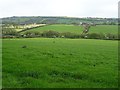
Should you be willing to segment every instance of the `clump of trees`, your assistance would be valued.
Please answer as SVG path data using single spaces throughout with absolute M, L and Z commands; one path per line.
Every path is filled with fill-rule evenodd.
M 14 29 L 10 28 L 2 28 L 2 34 L 5 35 L 16 35 L 17 33 L 18 32 Z
M 41 33 L 39 32 L 35 32 L 27 31 L 23 34 L 21 34 L 21 37 L 28 38 L 41 37 Z
M 2 28 L 2 37 L 5 38 L 10 38 L 19 37 L 19 33 L 17 33 L 17 31 L 15 29 L 11 28 Z
M 80 38 L 80 35 L 78 34 L 73 33 L 69 32 L 64 32 L 60 34 L 60 37 L 69 38 Z
M 48 30 L 50 31 L 45 31 L 41 34 L 42 36 L 42 37 L 55 38 L 60 36 L 60 33 L 59 32 Z

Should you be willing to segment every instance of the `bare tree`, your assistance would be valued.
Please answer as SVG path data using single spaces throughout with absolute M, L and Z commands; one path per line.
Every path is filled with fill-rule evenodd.
M 82 35 L 85 34 L 85 35 L 88 34 L 89 30 L 91 26 L 90 24 L 86 24 L 86 23 L 82 25 L 84 28 L 83 33 L 82 31 Z

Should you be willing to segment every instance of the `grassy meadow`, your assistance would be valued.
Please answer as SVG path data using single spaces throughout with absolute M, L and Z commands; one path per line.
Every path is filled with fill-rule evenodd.
M 60 32 L 67 32 L 76 33 L 77 34 L 82 33 L 84 28 L 81 26 L 70 25 L 60 24 L 56 24 L 52 25 L 49 25 L 41 27 L 35 28 L 28 31 L 36 31 L 41 32 L 50 30 Z M 118 32 L 118 26 L 116 25 L 99 25 L 95 26 L 91 26 L 89 33 L 98 33 L 109 34 L 107 33 L 117 34 Z
M 2 65 L 3 76 L 3 88 L 113 88 L 117 87 L 118 81 L 118 43 L 117 41 L 107 40 L 103 40 L 77 39 L 73 39 L 45 38 L 26 38 L 22 39 L 3 39 L 3 57 L 2 55 L 3 61 L 2 60 L 3 66 Z M 36 31 L 49 30 L 55 30 L 60 31 L 62 30 L 66 32 L 67 31 L 71 30 L 71 32 L 79 33 L 82 30 L 79 26 L 67 26 L 62 27 L 62 25 L 58 26 L 52 25 L 51 26 L 47 26 L 38 28 L 35 28 Z M 116 26 L 97 26 L 91 28 L 91 32 L 96 31 L 96 27 L 98 28 L 97 32 L 102 32 L 102 28 L 106 27 L 106 29 L 104 29 L 104 32 L 108 32 L 109 29 L 112 33 L 116 33 Z

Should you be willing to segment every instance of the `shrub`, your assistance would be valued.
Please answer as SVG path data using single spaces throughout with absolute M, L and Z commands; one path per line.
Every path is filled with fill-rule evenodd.
M 2 38 L 15 38 L 19 37 L 19 33 L 17 33 L 17 31 L 15 29 L 11 28 L 2 28 Z
M 60 33 L 55 31 L 44 31 L 42 34 L 43 37 L 54 38 L 61 36 L 60 35 Z
M 97 33 L 90 33 L 92 34 L 88 34 L 88 38 L 93 39 L 101 39 L 101 35 Z
M 117 39 L 119 39 L 120 41 L 120 34 L 118 34 Z
M 32 31 L 28 31 L 26 32 L 22 35 L 23 37 L 32 38 L 37 37 L 41 37 L 41 33 L 39 32 Z
M 2 28 L 2 34 L 5 35 L 13 35 L 14 36 L 18 34 L 16 30 L 12 28 Z
M 105 38 L 111 40 L 118 39 L 118 35 L 114 35 L 114 34 L 109 33 L 107 34 L 106 35 L 107 38 Z
M 103 33 L 99 33 L 100 37 L 100 39 L 105 39 L 105 35 Z
M 73 33 L 68 32 L 64 32 L 63 34 L 62 32 L 60 36 L 63 37 L 64 36 L 66 38 L 80 38 L 80 35 Z

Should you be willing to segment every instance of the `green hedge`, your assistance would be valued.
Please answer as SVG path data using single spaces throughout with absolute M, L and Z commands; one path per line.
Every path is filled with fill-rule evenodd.
M 41 33 L 37 31 L 26 31 L 25 33 L 21 34 L 21 35 L 16 32 L 13 30 L 14 31 L 10 30 L 10 32 L 6 34 L 5 34 L 7 38 L 7 35 L 10 35 L 18 37 L 29 38 L 41 37 L 52 38 L 74 38 L 72 39 L 76 38 L 80 38 L 91 39 L 97 39 L 112 40 L 117 40 L 118 38 L 119 36 L 120 38 L 120 35 L 108 33 L 109 34 L 97 33 L 83 34 L 77 34 L 69 32 L 64 32 L 60 33 L 56 31 L 50 31 L 52 30 L 48 31 L 45 31 Z

